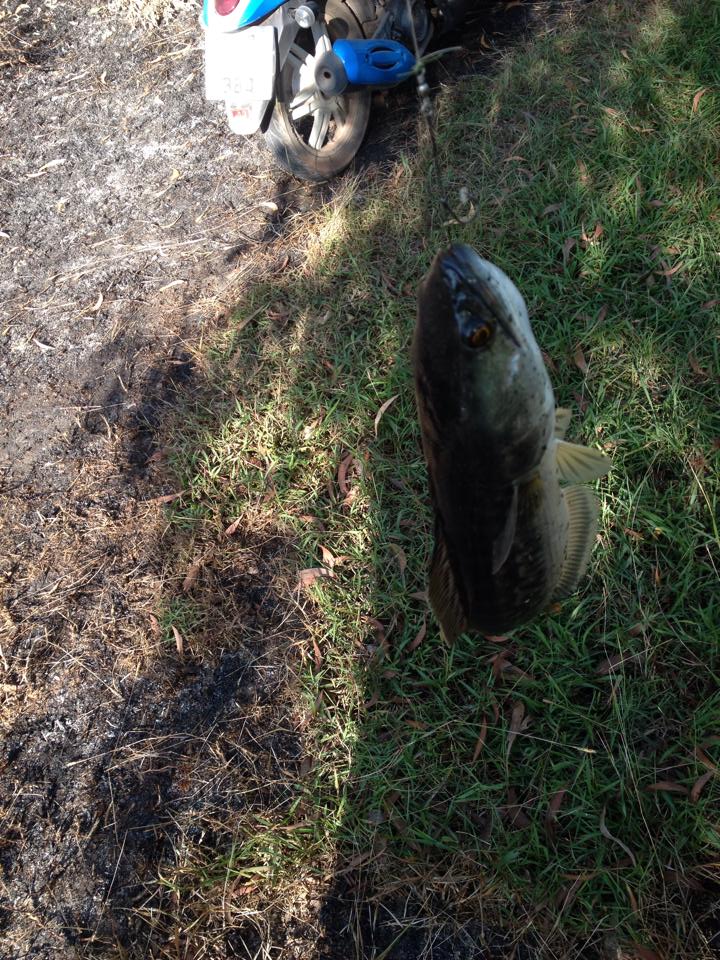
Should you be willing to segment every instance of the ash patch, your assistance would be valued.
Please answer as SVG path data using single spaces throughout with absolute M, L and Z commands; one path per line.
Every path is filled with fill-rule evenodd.
M 285 647 L 257 641 L 257 634 L 273 637 L 287 616 L 267 587 L 255 598 L 236 597 L 238 584 L 252 576 L 236 566 L 235 577 L 229 581 L 224 609 L 209 613 L 182 655 L 161 638 L 143 674 L 132 674 L 113 658 L 113 647 L 123 643 L 122 633 L 105 630 L 103 649 L 91 652 L 80 643 L 70 652 L 61 632 L 44 632 L 42 656 L 36 650 L 38 629 L 6 651 L 10 667 L 4 689 L 26 690 L 23 679 L 36 681 L 20 715 L 7 726 L 0 782 L 0 806 L 6 813 L 6 831 L 0 857 L 4 904 L 0 921 L 8 956 L 62 957 L 121 949 L 142 957 L 148 911 L 162 909 L 163 888 L 157 884 L 158 872 L 171 865 L 177 848 L 189 844 L 211 849 L 218 824 L 231 824 L 251 807 L 281 809 L 294 798 L 302 744 L 287 696 L 288 680 L 284 666 Z M 215 656 L 203 643 L 201 627 L 217 635 L 218 622 L 240 615 L 252 632 L 238 635 L 235 649 L 219 650 Z M 16 616 L 29 598 L 21 592 L 5 609 Z M 262 560 L 263 569 L 247 564 L 266 584 L 272 555 Z M 205 572 L 205 587 L 220 595 L 213 570 Z M 100 625 L 96 621 L 84 624 L 91 642 Z

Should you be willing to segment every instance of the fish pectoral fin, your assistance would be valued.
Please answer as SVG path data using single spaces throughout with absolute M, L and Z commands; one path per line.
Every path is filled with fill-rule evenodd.
M 438 526 L 435 536 L 435 547 L 432 559 L 428 593 L 431 606 L 440 625 L 443 638 L 450 643 L 468 628 L 450 564 L 443 535 Z
M 565 437 L 570 424 L 572 414 L 570 409 L 557 407 L 555 411 L 555 437 L 561 440 Z
M 556 463 L 560 480 L 568 483 L 577 484 L 597 479 L 607 474 L 611 468 L 611 460 L 599 451 L 593 448 L 567 442 L 563 440 L 556 440 Z
M 503 527 L 500 533 L 493 542 L 492 551 L 492 575 L 497 574 L 507 560 L 515 537 L 518 509 L 518 487 L 513 485 L 512 496 Z
M 553 599 L 562 599 L 574 593 L 587 568 L 597 531 L 598 502 L 592 492 L 587 487 L 573 486 L 562 490 L 568 512 L 569 524 L 565 554 L 559 580 L 556 586 Z

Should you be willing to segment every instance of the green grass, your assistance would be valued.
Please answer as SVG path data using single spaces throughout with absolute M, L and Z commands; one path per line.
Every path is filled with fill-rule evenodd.
M 312 769 L 299 780 L 293 803 L 228 826 L 234 845 L 202 865 L 203 888 L 259 873 L 279 883 L 350 862 L 366 871 L 381 895 L 410 889 L 434 891 L 513 930 L 600 941 L 607 933 L 672 956 L 710 956 L 698 885 L 717 882 L 720 845 L 718 778 L 691 797 L 692 788 L 720 753 L 718 534 L 719 338 L 720 238 L 718 147 L 720 140 L 720 7 L 715 3 L 661 0 L 655 4 L 597 3 L 555 32 L 508 56 L 496 75 L 465 82 L 445 93 L 438 113 L 439 146 L 451 193 L 467 186 L 475 200 L 477 219 L 451 231 L 512 275 L 527 300 L 537 340 L 548 357 L 558 404 L 574 408 L 571 437 L 607 449 L 615 470 L 599 486 L 601 528 L 589 575 L 577 595 L 500 644 L 469 636 L 446 648 L 422 599 L 431 544 L 431 519 L 408 361 L 417 284 L 446 237 L 428 152 L 397 164 L 395 177 L 349 190 L 314 223 L 303 264 L 255 285 L 235 313 L 236 330 L 218 339 L 208 363 L 225 397 L 220 410 L 197 409 L 176 439 L 176 467 L 190 498 L 174 510 L 174 521 L 192 531 L 240 516 L 282 531 L 293 542 L 292 570 L 322 564 L 322 546 L 344 560 L 308 590 L 308 639 L 298 666 Z M 338 466 L 349 453 L 348 499 L 338 485 Z M 376 430 L 373 422 L 382 403 L 397 395 Z M 511 744 L 510 722 L 522 712 L 524 725 Z M 187 897 L 201 868 L 184 872 Z M 578 369 L 578 347 L 589 369 Z

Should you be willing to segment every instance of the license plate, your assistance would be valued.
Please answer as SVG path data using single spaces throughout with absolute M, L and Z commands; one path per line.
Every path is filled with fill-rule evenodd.
M 210 100 L 222 100 L 229 104 L 269 100 L 273 98 L 275 73 L 275 29 L 271 26 L 263 26 L 232 33 L 222 33 L 205 30 L 205 97 Z

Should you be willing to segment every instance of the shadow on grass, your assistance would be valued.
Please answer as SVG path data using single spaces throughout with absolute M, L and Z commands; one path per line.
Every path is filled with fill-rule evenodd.
M 150 828 L 162 837 L 162 848 L 128 853 L 137 877 L 121 876 L 149 894 L 134 913 L 147 924 L 136 941 L 154 956 L 294 956 L 326 958 L 593 957 L 621 936 L 700 957 L 718 922 L 709 909 L 711 828 L 706 792 L 687 802 L 696 774 L 692 749 L 712 738 L 719 718 L 713 639 L 719 612 L 702 483 L 685 466 L 683 446 L 689 432 L 703 457 L 717 434 L 702 410 L 714 402 L 715 382 L 681 366 L 690 351 L 700 370 L 709 369 L 716 346 L 699 305 L 712 292 L 676 278 L 661 261 L 672 224 L 633 178 L 593 182 L 592 136 L 626 159 L 637 145 L 617 116 L 591 135 L 588 118 L 567 119 L 579 150 L 575 169 L 506 171 L 532 142 L 541 119 L 490 101 L 500 203 L 528 202 L 514 238 L 505 220 L 486 211 L 466 235 L 499 259 L 529 295 L 538 339 L 553 361 L 558 401 L 583 408 L 583 435 L 613 444 L 617 468 L 603 494 L 607 509 L 592 578 L 575 599 L 501 643 L 466 637 L 444 648 L 422 597 L 430 548 L 430 518 L 408 358 L 417 284 L 442 240 L 401 163 L 395 167 L 383 198 L 363 183 L 320 222 L 316 246 L 249 288 L 225 337 L 219 335 L 194 396 L 168 422 L 169 454 L 185 496 L 170 507 L 170 526 L 159 542 L 168 583 L 157 611 L 158 649 L 183 650 L 173 691 L 156 719 L 139 723 L 120 745 L 135 765 L 115 822 L 130 841 Z M 620 50 L 591 44 L 585 63 L 610 103 L 624 98 Z M 680 194 L 706 170 L 686 162 L 680 140 L 664 143 L 658 165 L 676 172 Z M 558 102 L 583 78 L 554 76 L 542 62 L 528 87 L 545 82 Z M 679 66 L 693 20 L 666 29 L 667 57 Z M 471 182 L 484 176 L 469 146 L 456 148 L 454 165 Z M 593 360 L 586 379 L 564 361 L 580 340 Z M 598 219 L 607 238 L 632 237 L 618 254 L 586 237 Z M 588 41 L 580 28 L 556 38 L 568 57 L 582 53 Z M 642 98 L 649 121 L 663 106 L 663 88 L 650 84 Z M 547 214 L 530 192 L 553 193 L 562 182 L 561 207 Z M 690 82 L 701 89 L 713 64 L 693 60 Z M 562 248 L 577 211 L 587 216 L 587 232 L 574 220 L 575 242 L 563 261 Z M 642 45 L 639 21 L 621 37 L 629 50 Z M 647 225 L 648 241 L 636 239 L 633 207 Z M 508 736 L 520 709 L 527 725 Z M 605 322 L 597 320 L 605 295 L 611 298 Z M 684 322 L 667 324 L 675 308 Z M 468 111 L 460 91 L 454 107 Z

